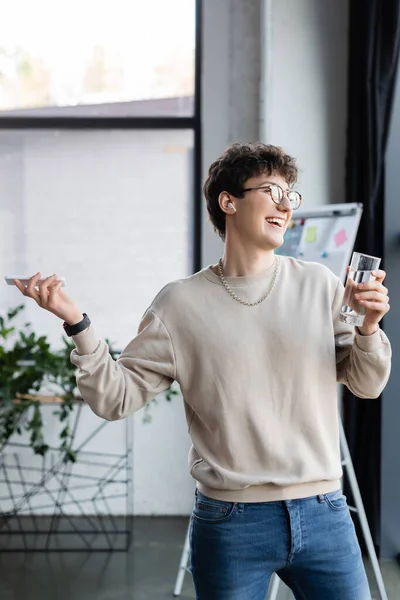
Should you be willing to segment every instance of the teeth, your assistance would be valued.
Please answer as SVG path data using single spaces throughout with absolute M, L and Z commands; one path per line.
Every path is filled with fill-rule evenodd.
M 283 226 L 284 222 L 285 221 L 277 218 L 267 218 L 266 221 L 271 223 L 279 225 L 279 226 Z

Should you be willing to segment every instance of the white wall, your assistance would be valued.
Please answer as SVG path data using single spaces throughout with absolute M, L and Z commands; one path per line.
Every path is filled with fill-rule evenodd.
M 259 137 L 259 90 L 261 61 L 260 28 L 260 0 L 204 0 L 204 11 L 202 115 L 203 143 L 202 153 L 203 167 L 203 179 L 206 178 L 209 166 L 225 149 L 228 145 L 236 141 L 256 141 Z M 202 261 L 203 267 L 218 261 L 222 251 L 222 244 L 209 222 L 204 200 L 203 202 Z
M 263 32 L 263 75 L 261 89 L 261 136 L 263 141 L 281 146 L 290 154 L 297 158 L 301 170 L 298 187 L 303 194 L 305 206 L 315 206 L 335 202 L 345 202 L 344 191 L 346 132 L 348 26 L 348 0 L 263 0 L 262 22 Z
M 304 195 L 304 206 L 315 206 L 344 201 L 345 153 L 346 140 L 348 0 L 204 0 L 203 108 L 203 176 L 206 177 L 208 167 L 230 143 L 237 141 L 261 141 L 278 145 L 297 158 L 300 169 L 299 188 Z M 204 266 L 216 262 L 222 251 L 222 244 L 210 225 L 205 206 L 203 202 L 203 237 L 202 262 Z
M 90 317 L 100 338 L 109 337 L 116 348 L 123 349 L 136 333 L 140 319 L 156 294 L 166 282 L 189 275 L 192 267 L 192 198 L 190 154 L 193 143 L 192 131 L 125 131 L 18 131 L 0 133 L 0 237 L 2 244 L 0 271 L 4 274 L 32 274 L 40 270 L 45 274 L 57 273 L 66 276 L 69 294 Z M 187 460 L 189 442 L 181 399 L 175 398 L 171 405 L 162 400 L 152 408 L 153 422 L 144 425 L 141 411 L 134 416 L 134 505 L 136 514 L 180 514 L 189 512 L 192 502 L 193 482 L 188 473 Z M 20 323 L 31 321 L 37 333 L 46 334 L 54 347 L 59 346 L 62 333 L 61 321 L 38 307 L 33 301 L 26 301 L 27 309 Z M 3 284 L 0 305 L 1 312 L 24 300 L 17 289 L 7 287 Z M 121 431 L 116 424 L 111 424 L 100 446 L 119 451 L 121 444 Z M 47 434 L 54 440 L 54 422 L 48 409 Z M 123 514 L 126 505 L 122 501 L 113 511 Z M 91 427 L 90 415 L 86 415 L 87 428 Z M 91 447 L 100 448 L 96 440 Z M 35 460 L 30 455 L 23 460 Z

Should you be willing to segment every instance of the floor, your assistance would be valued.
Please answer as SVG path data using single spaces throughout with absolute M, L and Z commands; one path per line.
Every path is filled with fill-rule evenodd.
M 24 553 L 4 552 L 0 553 L 0 600 L 94 600 L 159 600 L 171 598 L 173 590 L 188 519 L 176 518 L 135 518 L 133 544 L 129 552 L 95 552 L 91 553 L 83 552 Z M 382 561 L 381 566 L 387 589 L 389 600 L 400 600 L 400 567 L 396 561 Z M 189 572 L 185 578 L 180 600 L 193 600 L 195 596 Z M 282 584 L 279 595 L 279 600 L 288 600 L 292 598 L 291 593 Z M 378 594 L 374 593 L 374 598 L 379 598 Z

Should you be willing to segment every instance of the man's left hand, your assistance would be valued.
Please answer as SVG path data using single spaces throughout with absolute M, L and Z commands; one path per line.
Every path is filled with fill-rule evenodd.
M 385 315 L 390 309 L 388 293 L 388 289 L 382 284 L 387 274 L 382 270 L 378 270 L 371 272 L 375 279 L 357 285 L 357 290 L 355 297 L 360 304 L 366 307 L 366 312 L 362 326 L 358 328 L 361 335 L 371 335 L 379 329 L 379 323 Z

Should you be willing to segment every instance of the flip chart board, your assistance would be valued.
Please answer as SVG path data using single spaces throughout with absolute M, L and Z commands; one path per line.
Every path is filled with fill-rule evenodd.
M 286 233 L 283 246 L 276 250 L 276 254 L 292 256 L 300 260 L 320 262 L 324 264 L 334 272 L 344 283 L 346 276 L 346 267 L 349 265 L 363 209 L 363 205 L 359 203 L 349 203 L 347 204 L 331 204 L 320 207 L 307 209 L 301 208 L 293 213 L 293 218 Z

